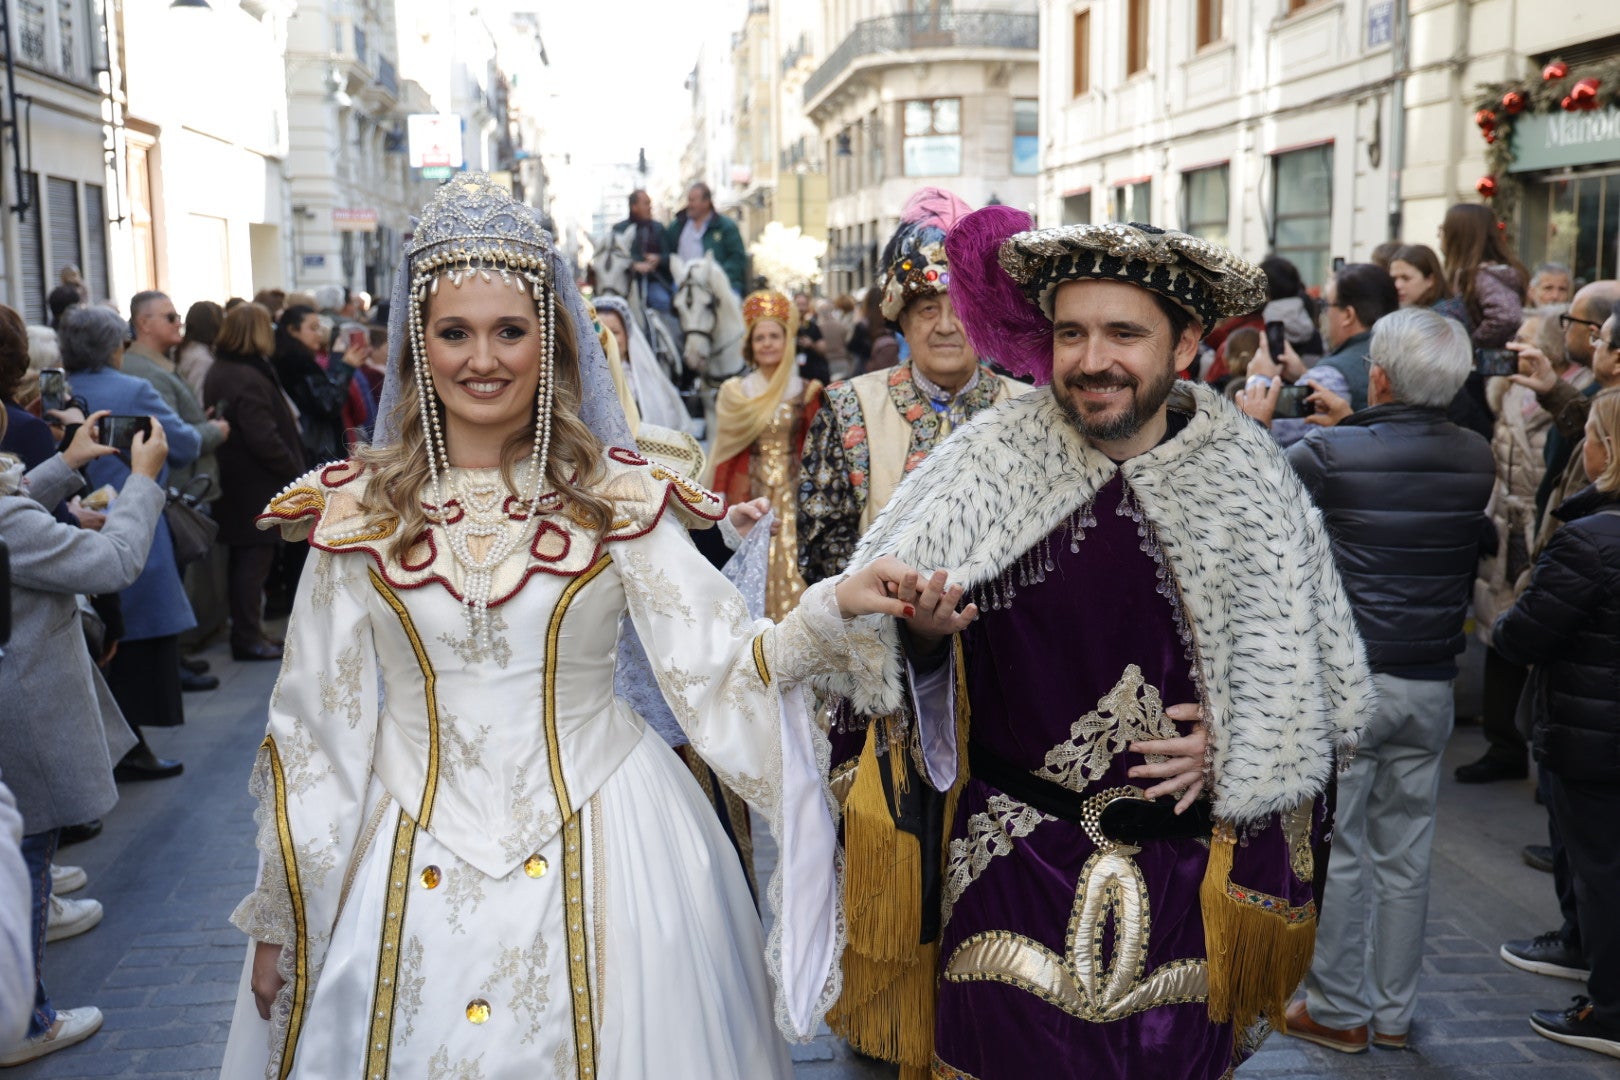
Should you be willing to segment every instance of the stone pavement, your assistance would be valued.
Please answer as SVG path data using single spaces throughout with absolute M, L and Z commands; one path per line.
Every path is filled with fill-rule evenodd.
M 97 840 L 65 850 L 63 861 L 86 867 L 91 885 L 81 895 L 103 900 L 107 915 L 97 930 L 48 947 L 46 983 L 59 1007 L 96 1004 L 107 1014 L 106 1028 L 90 1041 L 9 1073 L 20 1080 L 43 1078 L 139 1077 L 148 1080 L 189 1080 L 217 1075 L 244 953 L 243 937 L 226 921 L 235 904 L 252 886 L 256 864 L 247 776 L 264 725 L 264 705 L 276 674 L 275 664 L 235 665 L 217 648 L 209 656 L 223 683 L 218 692 L 187 696 L 188 724 L 150 733 L 158 753 L 182 757 L 187 771 L 177 780 L 123 786 L 123 799 Z M 1525 1019 L 1529 1009 L 1563 1005 L 1578 986 L 1509 969 L 1494 954 L 1503 937 L 1528 936 L 1556 925 L 1550 878 L 1521 865 L 1518 847 L 1544 838 L 1544 822 L 1528 782 L 1468 788 L 1449 780 L 1451 767 L 1476 756 L 1483 745 L 1477 728 L 1461 728 L 1452 741 L 1443 786 L 1430 922 L 1413 1050 L 1345 1056 L 1277 1036 L 1238 1075 L 1241 1080 L 1347 1077 L 1387 1080 L 1593 1080 L 1620 1074 L 1616 1061 L 1560 1046 L 1532 1034 Z M 793 1050 L 799 1080 L 850 1080 L 892 1077 L 892 1070 L 859 1061 L 830 1034 Z

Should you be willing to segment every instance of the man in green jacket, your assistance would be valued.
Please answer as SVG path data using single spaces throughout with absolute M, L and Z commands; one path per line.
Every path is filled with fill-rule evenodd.
M 735 293 L 740 297 L 745 293 L 748 256 L 735 221 L 714 212 L 711 191 L 706 184 L 700 182 L 692 185 L 688 191 L 686 208 L 678 213 L 666 230 L 665 243 L 667 251 L 688 263 L 701 259 L 705 253 L 711 253 L 725 272 Z

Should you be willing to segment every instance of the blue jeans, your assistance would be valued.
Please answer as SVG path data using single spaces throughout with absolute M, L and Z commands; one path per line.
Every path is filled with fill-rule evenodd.
M 42 973 L 49 905 L 52 891 L 51 865 L 58 846 L 59 830 L 53 829 L 23 837 L 20 846 L 30 876 L 32 897 L 32 922 L 36 986 L 34 1007 L 27 1034 L 30 1039 L 46 1033 L 56 1021 L 56 1013 L 43 986 Z
M 662 312 L 669 312 L 672 307 L 672 295 L 668 286 L 655 275 L 649 275 L 646 279 L 646 302 L 649 308 Z

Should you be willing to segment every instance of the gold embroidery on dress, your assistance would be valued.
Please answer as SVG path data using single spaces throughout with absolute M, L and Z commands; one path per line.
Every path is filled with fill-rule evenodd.
M 442 746 L 441 777 L 446 781 L 453 781 L 456 776 L 464 771 L 478 772 L 484 768 L 484 752 L 493 729 L 492 725 L 478 725 L 475 729 L 469 724 L 470 733 L 463 729 L 462 723 L 455 715 L 441 710 L 440 725 Z
M 497 998 L 496 987 L 504 983 L 511 988 L 506 1000 L 507 1006 L 514 1014 L 527 1013 L 528 1024 L 520 1041 L 521 1046 L 533 1043 L 543 1030 L 542 1016 L 550 1002 L 549 990 L 548 947 L 542 934 L 537 932 L 529 947 L 501 946 L 493 971 L 481 990 L 481 997 Z
M 278 746 L 281 767 L 284 771 L 286 791 L 290 794 L 298 797 L 306 794 L 327 777 L 335 774 L 334 764 L 320 752 L 320 748 L 309 728 L 301 719 L 295 717 L 290 727 L 288 742 L 285 747 Z M 324 766 L 318 769 L 314 766 L 317 758 L 325 762 Z
M 1157 687 L 1145 682 L 1141 669 L 1133 664 L 1127 667 L 1118 684 L 1100 700 L 1096 709 L 1082 717 L 1072 725 L 1069 740 L 1054 747 L 1046 754 L 1044 767 L 1036 773 L 1079 793 L 1107 772 L 1115 756 L 1126 751 L 1132 742 L 1178 737 L 1179 731 L 1165 713 Z M 1165 760 L 1161 755 L 1147 755 L 1147 760 L 1157 762 Z
M 325 841 L 313 836 L 298 846 L 296 855 L 300 877 L 307 882 L 309 888 L 316 890 L 323 888 L 327 877 L 336 864 L 336 855 L 341 839 L 337 825 L 333 822 L 329 827 L 329 839 Z
M 590 897 L 594 928 L 592 943 L 596 978 L 593 988 L 596 1007 L 601 1010 L 606 988 L 607 894 L 605 844 L 601 801 L 599 793 L 593 795 L 589 803 L 590 837 L 592 867 L 592 886 Z
M 688 627 L 696 624 L 690 607 L 683 599 L 679 586 L 672 581 L 664 569 L 655 567 L 645 552 L 633 548 L 620 554 L 623 587 L 633 601 L 643 610 L 671 619 L 678 618 Z
M 469 632 L 464 636 L 459 636 L 449 631 L 441 634 L 438 640 L 450 648 L 463 663 L 470 665 L 489 659 L 503 670 L 507 668 L 512 657 L 512 650 L 505 633 L 509 628 L 500 608 L 490 608 L 487 612 L 487 626 L 489 633 L 487 649 L 478 636 Z
M 1119 798 L 1142 798 L 1142 791 L 1131 786 L 1106 790 L 1088 799 L 1083 815 L 1083 827 L 1098 847 L 1082 869 L 1066 936 L 1066 954 L 1058 954 L 1039 942 L 1003 929 L 972 934 L 955 950 L 943 976 L 948 982 L 993 981 L 1020 988 L 1080 1019 L 1090 1022 L 1109 1022 L 1158 1006 L 1206 1000 L 1208 993 L 1207 965 L 1203 959 L 1174 960 L 1145 974 L 1151 926 L 1151 912 L 1145 879 L 1132 856 L 1141 849 L 1109 840 L 1097 824 L 1104 806 Z M 1112 950 L 1104 952 L 1108 929 L 1112 929 Z
M 389 1074 L 395 1016 L 395 1003 L 401 960 L 403 936 L 417 826 L 401 809 L 395 831 L 390 866 L 373 996 L 374 1010 L 370 1025 L 364 1076 L 374 1080 L 386 1080 Z
M 272 787 L 277 831 L 286 885 L 292 908 L 294 941 L 289 943 L 292 953 L 291 1001 L 285 1023 L 285 1037 L 280 1047 L 272 1047 L 272 1061 L 279 1055 L 278 1080 L 285 1080 L 290 1073 L 307 1003 L 310 976 L 308 960 L 309 933 L 297 863 L 291 823 L 287 811 L 288 790 L 278 747 L 273 737 L 266 736 L 262 745 L 267 754 Z
M 464 914 L 470 921 L 485 898 L 483 887 L 485 875 L 469 864 L 462 863 L 442 872 L 444 876 L 444 901 L 447 912 L 447 924 L 452 934 L 465 934 L 467 930 L 462 921 Z
M 689 733 L 697 732 L 700 728 L 699 716 L 696 708 L 686 696 L 689 689 L 706 687 L 711 678 L 707 674 L 690 672 L 672 665 L 655 668 L 655 675 L 671 710 L 683 729 Z
M 402 956 L 402 964 L 397 977 L 396 1022 L 399 1028 L 394 1047 L 396 1052 L 403 1050 L 414 1035 L 414 1019 L 423 1007 L 422 991 L 425 987 L 426 978 L 421 973 L 425 955 L 425 950 L 420 937 L 414 935 L 406 942 Z
M 363 664 L 362 626 L 356 625 L 352 631 L 353 645 L 338 654 L 335 661 L 336 677 L 329 677 L 324 671 L 319 677 L 322 710 L 327 714 L 344 718 L 351 730 L 356 730 L 363 716 L 363 700 L 361 696 L 361 683 Z
M 427 765 L 420 805 L 416 819 L 425 828 L 429 826 L 437 788 L 440 766 L 440 746 L 439 713 L 436 692 L 436 673 L 432 663 L 405 605 L 374 569 L 368 567 L 368 575 L 374 589 L 395 613 L 416 657 L 422 675 L 425 701 L 425 715 L 428 719 L 428 744 Z
M 1299 882 L 1308 883 L 1314 880 L 1315 864 L 1310 835 L 1314 812 L 1314 799 L 1308 798 L 1299 805 L 1281 816 L 1282 828 L 1289 848 L 1290 864 L 1293 873 Z
M 944 877 L 942 919 L 948 924 L 955 903 L 996 857 L 1010 853 L 1013 849 L 1012 841 L 1029 835 L 1039 824 L 1055 819 L 1005 794 L 997 793 L 989 797 L 985 811 L 971 815 L 966 822 L 966 836 L 950 840 Z
M 313 585 L 311 591 L 311 601 L 317 609 L 329 608 L 335 602 L 337 591 L 336 572 L 336 561 L 331 553 L 317 549 L 313 573 Z
M 484 1080 L 484 1073 L 481 1065 L 482 1053 L 471 1059 L 465 1059 L 452 1063 L 450 1059 L 448 1045 L 441 1045 L 428 1062 L 428 1080 Z

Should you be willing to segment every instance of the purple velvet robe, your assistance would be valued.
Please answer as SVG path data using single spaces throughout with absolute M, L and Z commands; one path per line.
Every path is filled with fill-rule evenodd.
M 1209 848 L 1200 840 L 1150 840 L 1139 850 L 1099 842 L 1081 824 L 1041 815 L 975 776 L 967 781 L 950 830 L 935 1037 L 935 1076 L 991 1080 L 1135 1077 L 1220 1078 L 1257 1046 L 1256 1036 L 1208 1019 L 1204 971 L 1205 943 L 1199 896 Z M 1174 579 L 1118 474 L 1094 498 L 993 582 L 973 590 L 983 613 L 963 638 L 973 740 L 1006 762 L 1088 796 L 1113 788 L 1153 786 L 1126 773 L 1146 759 L 1123 748 L 1120 739 L 1146 726 L 1173 735 L 1177 726 L 1154 707 L 1198 702 L 1195 629 L 1184 624 Z M 1233 880 L 1303 907 L 1312 900 L 1310 849 L 1324 829 L 1320 799 L 1290 841 L 1279 821 L 1250 830 L 1234 858 Z M 1082 914 L 1088 863 L 1096 855 L 1089 888 L 1103 903 L 1095 919 Z M 1110 911 L 1109 873 L 1126 904 Z M 923 725 L 947 722 L 919 700 Z M 1144 904 L 1133 915 L 1129 899 L 1139 881 Z M 1053 773 L 1067 762 L 1076 767 L 1060 779 Z

